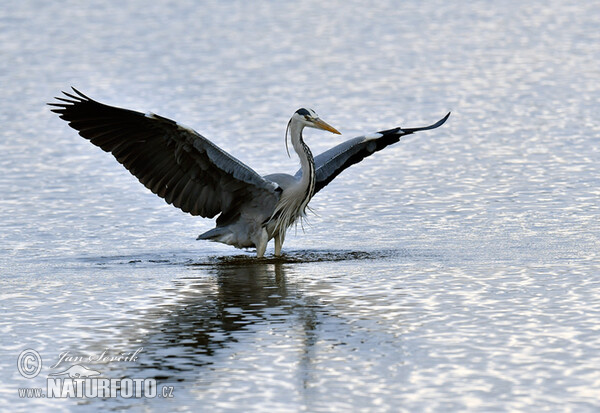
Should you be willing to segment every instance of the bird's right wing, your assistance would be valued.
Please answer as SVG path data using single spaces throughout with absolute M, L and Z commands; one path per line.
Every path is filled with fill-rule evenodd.
M 110 106 L 94 101 L 73 88 L 76 95 L 64 92 L 67 98 L 55 98 L 62 103 L 50 103 L 53 112 L 57 113 L 85 138 L 105 151 L 109 152 L 148 188 L 167 202 L 191 214 L 211 218 L 221 212 L 221 217 L 236 215 L 242 205 L 254 201 L 262 204 L 267 208 L 275 205 L 279 197 L 279 190 L 276 184 L 264 179 L 253 170 L 212 143 L 198 133 L 171 120 L 154 114 L 147 114 Z
M 433 124 L 428 126 L 416 128 L 396 128 L 375 133 L 370 135 L 354 138 L 346 141 L 322 153 L 314 158 L 316 179 L 315 194 L 329 183 L 344 170 L 352 165 L 361 161 L 375 152 L 379 151 L 390 145 L 399 141 L 401 137 L 418 131 L 434 129 L 444 124 L 450 115 L 449 112 L 445 117 Z M 296 174 L 296 177 L 300 177 L 303 171 L 299 170 Z

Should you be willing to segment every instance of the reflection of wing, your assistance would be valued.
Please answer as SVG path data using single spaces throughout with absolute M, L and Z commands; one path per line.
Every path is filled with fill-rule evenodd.
M 63 92 L 69 99 L 55 98 L 64 103 L 49 103 L 58 108 L 52 109 L 82 136 L 105 151 L 109 152 L 148 188 L 167 202 L 191 214 L 211 218 L 220 212 L 233 213 L 252 198 L 275 202 L 278 198 L 275 185 L 259 176 L 256 172 L 218 147 L 198 133 L 171 120 L 152 114 L 146 115 L 133 111 L 101 104 L 73 89 L 76 95 Z
M 415 128 L 396 128 L 379 132 L 371 135 L 354 138 L 344 142 L 322 153 L 314 158 L 315 163 L 316 183 L 314 192 L 316 193 L 328 184 L 345 169 L 361 161 L 375 152 L 381 150 L 387 146 L 399 141 L 401 137 L 418 131 L 434 129 L 444 124 L 450 115 L 449 112 L 445 117 L 433 124 L 425 127 Z M 295 176 L 300 177 L 303 171 L 299 170 Z

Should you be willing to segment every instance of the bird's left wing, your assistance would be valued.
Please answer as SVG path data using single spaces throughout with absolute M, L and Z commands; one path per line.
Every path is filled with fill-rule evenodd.
M 110 153 L 144 185 L 167 202 L 191 214 L 211 218 L 221 212 L 226 216 L 235 215 L 241 206 L 252 201 L 274 206 L 279 198 L 279 190 L 276 184 L 264 179 L 253 170 L 196 132 L 169 119 L 153 114 L 147 114 L 106 105 L 95 101 L 73 88 L 75 94 L 63 92 L 67 97 L 55 98 L 62 103 L 50 103 L 53 112 L 57 113 L 85 138 L 95 145 Z
M 314 158 L 316 179 L 315 190 L 315 194 L 328 184 L 345 169 L 361 161 L 375 152 L 379 151 L 388 146 L 399 141 L 401 137 L 419 131 L 434 129 L 444 124 L 450 115 L 449 113 L 437 122 L 428 126 L 416 128 L 396 128 L 375 133 L 370 135 L 362 136 L 348 140 L 322 153 Z M 300 177 L 303 170 L 299 170 L 295 176 Z

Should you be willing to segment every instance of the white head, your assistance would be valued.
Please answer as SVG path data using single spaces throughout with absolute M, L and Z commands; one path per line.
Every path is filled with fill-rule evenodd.
M 333 133 L 340 134 L 340 132 L 320 119 L 319 117 L 312 109 L 300 108 L 295 112 L 290 120 L 290 123 L 295 121 L 306 127 L 310 127 L 329 131 Z
M 295 123 L 300 125 L 299 132 L 305 127 L 308 127 L 325 130 L 337 134 L 342 134 L 330 125 L 320 119 L 318 115 L 312 109 L 300 108 L 294 113 L 289 122 L 287 126 L 286 133 L 286 149 L 289 156 L 289 152 L 287 142 L 287 136 L 291 125 Z M 301 139 L 301 135 L 299 133 L 298 138 Z M 294 136 L 291 138 L 294 139 Z

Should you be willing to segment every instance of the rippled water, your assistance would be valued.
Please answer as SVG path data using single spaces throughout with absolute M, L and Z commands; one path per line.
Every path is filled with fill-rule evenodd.
M 244 411 L 597 411 L 600 407 L 600 259 L 599 255 L 600 73 L 600 7 L 595 2 L 383 2 L 207 2 L 74 2 L 7 1 L 0 10 L 0 80 L 3 102 L 0 114 L 0 306 L 0 410 L 62 409 L 90 411 L 98 409 Z M 439 129 L 415 135 L 349 169 L 315 197 L 309 226 L 288 236 L 283 259 L 254 260 L 251 253 L 193 239 L 213 226 L 212 221 L 185 215 L 148 192 L 112 158 L 79 137 L 43 105 L 70 85 L 103 102 L 164 115 L 193 127 L 261 173 L 296 171 L 296 160 L 286 158 L 283 137 L 288 117 L 300 106 L 311 107 L 345 135 L 341 137 L 308 131 L 305 139 L 317 154 L 343 139 L 384 128 L 429 124 L 452 110 L 448 123 Z M 62 353 L 86 355 L 129 353 L 143 347 L 136 362 L 84 364 L 110 378 L 152 378 L 175 389 L 173 399 L 22 399 L 17 388 L 42 387 Z M 39 377 L 24 379 L 16 369 L 18 355 L 26 348 L 38 350 L 44 362 Z

